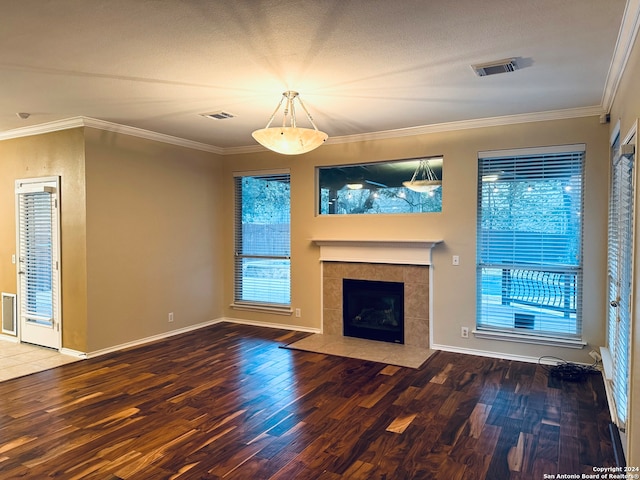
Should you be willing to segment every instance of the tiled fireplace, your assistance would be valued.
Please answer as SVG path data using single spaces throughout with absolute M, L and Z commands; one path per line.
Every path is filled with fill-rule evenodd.
M 343 279 L 368 280 L 386 282 L 402 282 L 404 286 L 404 344 L 427 349 L 429 345 L 430 283 L 431 247 L 440 242 L 389 242 L 367 241 L 341 241 L 315 240 L 321 248 L 323 298 L 322 299 L 323 333 L 330 335 L 343 335 Z

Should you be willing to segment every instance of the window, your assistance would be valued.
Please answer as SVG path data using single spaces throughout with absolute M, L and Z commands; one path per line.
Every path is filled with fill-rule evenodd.
M 523 150 L 507 152 L 485 152 L 480 155 L 478 175 L 477 272 L 477 335 L 541 343 L 562 343 L 568 346 L 581 346 L 582 234 L 584 145 Z
M 237 305 L 280 308 L 290 306 L 290 173 L 273 173 L 261 175 L 244 175 L 235 177 L 235 287 L 234 300 Z
M 24 285 L 23 308 L 24 313 L 31 321 L 48 325 L 52 322 L 54 314 L 53 267 L 54 263 L 53 226 L 54 197 L 48 192 L 38 192 L 19 195 L 20 229 L 20 262 L 22 273 L 21 280 Z
M 418 169 L 416 179 L 421 180 L 426 171 L 419 169 L 422 160 L 430 169 L 435 179 L 442 180 L 443 157 L 433 157 L 362 164 L 325 167 L 318 168 L 318 211 L 320 215 L 345 214 L 395 214 L 438 212 L 442 211 L 442 188 L 438 186 L 425 188 L 426 191 L 415 191 L 402 184 L 411 180 Z

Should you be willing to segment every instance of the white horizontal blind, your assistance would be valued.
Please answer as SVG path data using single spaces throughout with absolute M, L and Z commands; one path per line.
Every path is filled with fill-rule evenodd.
M 581 339 L 582 243 L 583 180 L 584 148 L 573 151 L 535 151 L 517 152 L 503 156 L 480 156 L 478 182 L 477 265 L 477 330 L 505 332 L 522 336 L 539 337 L 545 336 L 569 340 Z
M 629 355 L 631 315 L 631 299 L 633 223 L 633 178 L 634 162 L 632 157 L 626 157 L 618 154 L 613 157 L 612 168 L 612 180 L 609 205 L 609 226 L 608 271 L 610 305 L 608 315 L 608 347 L 611 355 L 613 371 L 611 380 L 616 413 L 619 427 L 624 429 L 627 416 L 629 377 Z
M 21 310 L 23 316 L 29 321 L 50 326 L 53 321 L 56 305 L 57 291 L 56 276 L 54 272 L 56 257 L 56 235 L 55 196 L 47 191 L 25 193 L 18 195 L 19 207 L 19 225 L 20 245 L 19 249 L 20 279 L 22 283 Z
M 291 300 L 290 287 L 290 175 L 286 173 L 236 176 L 235 181 L 235 290 L 234 302 L 241 303 L 281 306 L 290 305 Z

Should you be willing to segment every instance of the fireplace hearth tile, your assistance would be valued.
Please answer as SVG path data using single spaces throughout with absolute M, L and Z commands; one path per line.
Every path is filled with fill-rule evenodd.
M 371 361 L 411 368 L 419 368 L 434 351 L 414 346 L 347 337 L 341 335 L 313 334 L 305 338 L 284 347 L 290 349 L 299 350 Z

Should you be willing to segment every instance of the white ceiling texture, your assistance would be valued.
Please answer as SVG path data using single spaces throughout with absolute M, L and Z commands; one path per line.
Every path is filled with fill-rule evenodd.
M 221 153 L 260 150 L 250 132 L 264 127 L 284 91 L 297 90 L 320 129 L 328 132 L 330 142 L 400 135 L 408 133 L 529 119 L 560 118 L 606 113 L 637 29 L 639 0 L 584 0 L 234 0 L 0 0 L 0 132 L 3 139 L 33 126 L 80 117 L 141 129 L 205 145 Z M 517 71 L 478 77 L 470 65 L 514 57 Z M 235 117 L 213 121 L 200 113 L 228 112 Z M 18 118 L 18 112 L 30 113 L 27 119 Z M 299 126 L 304 126 L 298 110 Z

